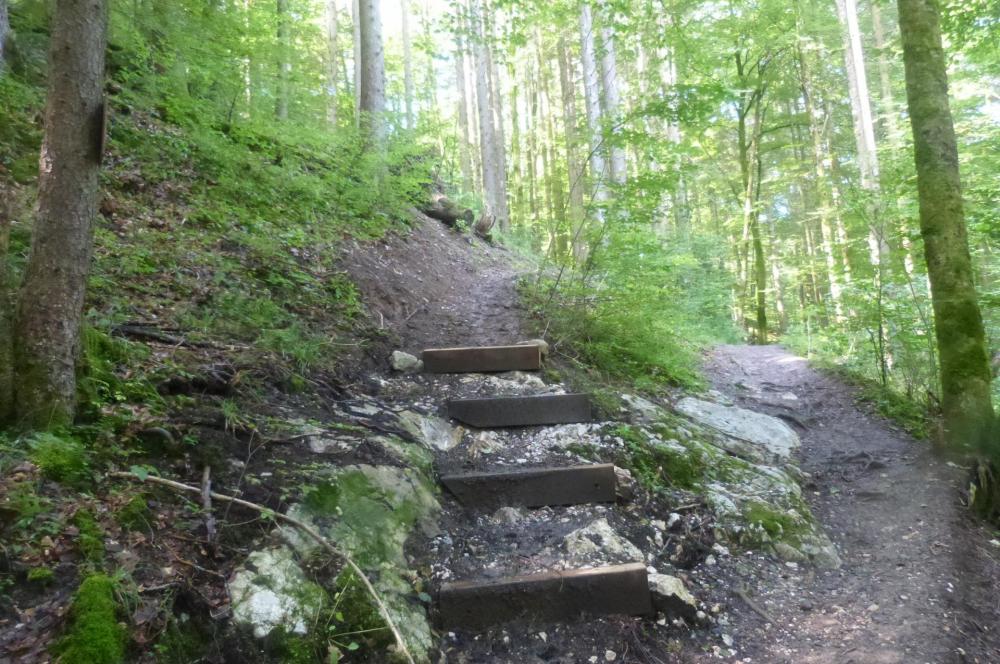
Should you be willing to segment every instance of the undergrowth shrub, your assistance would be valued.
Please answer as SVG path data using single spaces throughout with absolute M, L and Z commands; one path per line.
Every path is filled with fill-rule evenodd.
M 73 486 L 79 486 L 89 480 L 89 459 L 87 450 L 82 443 L 71 437 L 48 432 L 35 433 L 28 442 L 29 450 L 29 458 L 40 470 L 43 476 L 54 481 Z

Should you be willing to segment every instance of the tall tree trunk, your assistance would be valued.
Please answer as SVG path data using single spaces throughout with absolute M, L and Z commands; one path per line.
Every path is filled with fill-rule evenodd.
M 8 13 L 8 4 L 7 0 L 0 0 L 0 75 L 6 67 L 6 60 L 8 43 L 10 32 Z
M 413 88 L 412 57 L 412 47 L 409 29 L 409 14 L 407 5 L 410 0 L 400 0 L 401 16 L 401 27 L 403 43 L 404 90 L 405 124 L 408 129 L 412 129 L 414 125 L 413 102 L 414 93 Z
M 800 43 L 798 51 L 802 93 L 811 137 L 813 169 L 822 244 L 826 262 L 830 294 L 834 306 L 835 318 L 839 323 L 845 320 L 842 298 L 842 293 L 834 244 L 833 228 L 831 224 L 831 215 L 838 215 L 837 211 L 833 204 L 829 182 L 824 163 L 822 132 L 814 100 L 811 71 L 809 67 L 809 62 Z
M 510 216 L 507 189 L 507 168 L 506 135 L 503 94 L 503 83 L 490 45 L 494 37 L 494 22 L 491 17 L 493 12 L 488 0 L 481 0 L 486 11 L 482 17 L 483 37 L 486 41 L 486 54 L 488 65 L 488 73 L 490 108 L 495 129 L 494 155 L 497 162 L 498 180 L 497 185 L 497 224 L 502 232 L 510 229 Z
M 358 95 L 360 100 L 361 128 L 376 144 L 382 145 L 386 137 L 385 108 L 385 74 L 380 7 L 381 0 L 359 0 L 360 48 L 361 75 L 358 87 Z
M 288 119 L 290 75 L 291 70 L 290 55 L 289 32 L 288 22 L 289 20 L 287 0 L 276 0 L 277 30 L 278 75 L 276 101 L 276 118 L 281 121 Z
M 338 60 L 340 56 L 338 30 L 338 0 L 327 0 L 326 11 L 327 49 L 327 120 L 330 127 L 335 127 L 337 123 L 337 111 L 339 80 Z
M 993 416 L 990 390 L 991 374 L 986 350 L 984 328 L 976 294 L 964 216 L 956 138 L 948 98 L 946 64 L 942 46 L 938 10 L 934 0 L 898 0 L 905 69 L 908 106 L 914 141 L 921 228 L 935 315 L 935 328 L 940 360 L 943 412 L 949 440 L 955 444 L 982 447 L 993 445 L 993 454 L 1000 452 L 997 441 L 989 439 Z
M 581 41 L 581 58 L 582 62 L 586 112 L 590 143 L 590 176 L 592 183 L 592 200 L 598 205 L 595 216 L 600 223 L 604 218 L 603 208 L 599 206 L 607 199 L 606 186 L 606 165 L 604 157 L 605 148 L 603 144 L 599 73 L 596 54 L 593 20 L 590 3 L 585 1 L 581 5 L 580 21 Z
M 569 219 L 573 229 L 584 220 L 584 181 L 584 167 L 579 155 L 580 145 L 576 104 L 576 93 L 572 63 L 565 37 L 559 36 L 558 48 L 560 79 L 560 88 L 562 100 L 566 156 L 569 191 Z M 578 245 L 574 242 L 574 253 L 579 256 Z
M 836 0 L 838 15 L 842 24 L 845 55 L 845 68 L 847 72 L 860 175 L 862 187 L 867 190 L 877 190 L 879 169 L 868 83 L 858 21 L 856 0 Z
M 454 58 L 456 69 L 456 87 L 458 96 L 459 146 L 459 159 L 464 191 L 469 192 L 474 191 L 474 184 L 472 172 L 470 134 L 470 126 L 468 110 L 468 96 L 466 82 L 465 59 L 465 47 L 462 39 L 459 34 L 456 38 L 456 50 Z
M 12 285 L 8 268 L 8 259 L 10 224 L 10 212 L 7 208 L 7 201 L 0 201 L 0 425 L 10 421 L 14 406 L 13 360 L 14 340 L 13 323 L 11 315 L 12 307 Z
M 612 142 L 610 149 L 611 179 L 617 184 L 623 184 L 627 176 L 627 167 L 624 147 L 618 144 L 621 136 L 621 130 L 618 125 L 620 121 L 621 105 L 616 55 L 614 43 L 614 30 L 605 24 L 601 29 L 602 52 L 600 65 L 603 90 L 603 110 L 605 121 L 610 124 L 609 131 Z
M 39 428 L 71 423 L 76 408 L 76 368 L 80 348 L 84 301 L 92 251 L 92 222 L 95 217 L 99 193 L 98 177 L 103 145 L 105 107 L 103 97 L 107 17 L 105 0 L 57 0 L 52 22 L 48 92 L 44 124 L 45 132 L 40 159 L 38 210 L 21 294 L 17 326 L 16 357 L 17 414 L 22 423 Z
M 471 18 L 474 43 L 476 95 L 480 134 L 480 146 L 485 209 L 483 213 L 499 223 L 501 211 L 505 201 L 505 187 L 503 187 L 503 174 L 497 154 L 497 137 L 490 97 L 488 46 L 485 41 L 480 5 L 480 0 L 471 0 Z
M 360 6 L 361 0 L 352 0 L 353 57 L 354 71 L 353 85 L 354 87 L 354 106 L 355 114 L 354 121 L 356 129 L 360 130 L 361 126 L 361 81 L 363 77 L 362 68 L 362 56 L 361 11 Z
M 880 97 L 884 130 L 884 135 L 892 141 L 898 136 L 898 126 L 896 106 L 892 89 L 891 71 L 889 59 L 886 52 L 888 47 L 882 15 L 878 2 L 871 2 L 875 50 L 877 51 L 877 60 L 880 84 Z

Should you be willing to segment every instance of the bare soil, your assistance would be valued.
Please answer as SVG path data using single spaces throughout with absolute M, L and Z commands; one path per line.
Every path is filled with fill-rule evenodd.
M 839 571 L 821 572 L 775 564 L 743 566 L 738 559 L 716 579 L 722 588 L 744 588 L 737 600 L 729 599 L 732 612 L 727 632 L 733 641 L 737 661 L 833 663 L 1000 662 L 1000 548 L 996 533 L 970 517 L 959 501 L 968 471 L 935 455 L 927 442 L 917 442 L 858 402 L 855 388 L 810 367 L 806 361 L 777 346 L 722 346 L 709 355 L 706 368 L 714 386 L 744 407 L 782 417 L 794 425 L 802 438 L 801 467 L 809 476 L 804 490 L 814 512 L 836 544 L 845 565 Z

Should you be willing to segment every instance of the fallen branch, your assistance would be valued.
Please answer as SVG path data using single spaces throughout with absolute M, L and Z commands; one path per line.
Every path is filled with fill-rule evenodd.
M 384 603 L 368 577 L 352 559 L 339 550 L 326 538 L 310 525 L 300 520 L 258 504 L 230 496 L 209 491 L 209 496 L 218 501 L 239 505 L 293 526 L 305 533 L 334 556 L 343 560 L 359 578 L 377 606 L 379 611 L 393 635 L 400 652 L 409 664 L 415 664 L 413 657 L 407 647 L 403 638 Z M 110 476 L 135 481 L 153 483 L 187 493 L 202 494 L 201 488 L 150 475 L 142 477 L 130 472 L 111 472 Z
M 213 558 L 217 557 L 216 536 L 216 523 L 212 508 L 211 475 L 211 466 L 205 465 L 203 473 L 201 491 L 202 505 L 205 516 L 206 538 L 208 546 Z

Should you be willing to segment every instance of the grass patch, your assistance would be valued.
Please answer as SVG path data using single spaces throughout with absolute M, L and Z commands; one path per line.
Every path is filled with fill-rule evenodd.
M 654 492 L 666 487 L 672 487 L 688 490 L 697 490 L 702 484 L 709 471 L 709 461 L 699 450 L 657 441 L 638 428 L 627 425 L 621 425 L 612 430 L 612 434 L 625 440 L 624 456 L 616 460 L 616 464 L 629 470 L 645 489 Z

